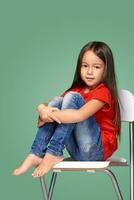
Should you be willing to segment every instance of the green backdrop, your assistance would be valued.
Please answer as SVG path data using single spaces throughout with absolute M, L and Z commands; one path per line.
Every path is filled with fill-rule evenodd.
M 134 16 L 133 12 L 134 2 L 130 0 L 126 1 L 118 0 L 110 0 L 95 1 L 85 0 L 81 1 L 73 0 L 59 0 L 55 1 L 39 0 L 1 0 L 0 5 L 0 62 L 0 156 L 0 199 L 8 200 L 9 199 L 19 200 L 30 199 L 34 200 L 43 199 L 41 191 L 39 179 L 34 179 L 31 177 L 32 169 L 25 175 L 17 177 L 12 177 L 12 172 L 18 165 L 29 151 L 32 142 L 37 130 L 36 125 L 37 117 L 36 106 L 41 102 L 48 102 L 53 96 L 60 95 L 63 91 L 69 87 L 72 82 L 76 64 L 77 57 L 81 48 L 89 41 L 96 40 L 103 41 L 109 44 L 113 51 L 114 55 L 119 88 L 128 89 L 133 92 L 134 90 L 133 78 L 134 70 L 134 61 L 133 57 L 134 47 L 134 38 L 133 40 L 134 31 L 133 20 Z M 95 174 L 76 172 L 59 173 L 57 185 L 53 196 L 55 200 L 64 199 L 64 200 L 73 199 L 93 199 L 110 200 L 117 199 L 110 182 L 109 178 L 104 174 L 97 173 Z M 129 168 L 124 168 L 112 169 L 117 175 L 125 199 L 129 199 Z M 116 155 L 121 155 L 125 157 L 129 160 L 129 150 L 127 129 L 126 125 L 123 125 L 124 129 L 122 132 L 122 140 Z M 46 178 L 49 183 L 51 171 Z

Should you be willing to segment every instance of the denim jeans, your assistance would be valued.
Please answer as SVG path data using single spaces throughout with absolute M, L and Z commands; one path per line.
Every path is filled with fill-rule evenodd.
M 45 153 L 47 152 L 56 156 L 62 156 L 63 154 L 63 150 L 65 146 L 72 159 L 82 161 L 93 161 L 102 160 L 103 158 L 103 149 L 100 134 L 100 128 L 96 121 L 94 116 L 92 116 L 81 122 L 75 123 L 64 123 L 58 124 L 57 122 L 47 123 L 38 128 L 38 130 L 34 141 L 31 148 L 31 153 L 32 153 L 40 157 L 44 157 Z M 69 92 L 63 97 L 58 97 L 54 100 L 48 103 L 49 106 L 56 107 L 62 110 L 65 109 L 78 109 L 84 105 L 85 101 L 83 97 L 77 92 Z

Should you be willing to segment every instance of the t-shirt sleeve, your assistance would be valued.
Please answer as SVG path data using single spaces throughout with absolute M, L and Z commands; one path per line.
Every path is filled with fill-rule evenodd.
M 105 103 L 106 103 L 103 108 L 103 110 L 108 111 L 111 107 L 112 101 L 112 97 L 110 92 L 108 88 L 104 87 L 101 87 L 99 88 L 95 91 L 92 93 L 91 98 L 92 99 L 97 99 L 104 102 Z

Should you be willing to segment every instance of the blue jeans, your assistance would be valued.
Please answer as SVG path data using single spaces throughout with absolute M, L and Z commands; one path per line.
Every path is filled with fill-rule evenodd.
M 62 156 L 63 154 L 63 150 L 66 146 L 67 151 L 74 160 L 85 161 L 91 161 L 102 160 L 103 158 L 103 149 L 100 134 L 100 129 L 95 119 L 96 118 L 92 116 L 87 119 L 81 122 L 75 123 L 64 123 L 58 124 L 57 122 L 47 123 L 40 127 L 39 128 L 37 132 L 36 136 L 31 148 L 31 153 L 43 158 L 46 152 L 52 154 L 56 156 Z M 69 92 L 63 97 L 58 97 L 53 101 L 49 102 L 48 106 L 56 107 L 62 110 L 63 109 L 78 109 L 84 105 L 85 101 L 83 97 L 77 92 Z

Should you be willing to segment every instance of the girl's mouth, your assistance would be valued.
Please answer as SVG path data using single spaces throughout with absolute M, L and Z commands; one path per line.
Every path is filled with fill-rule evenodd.
M 86 77 L 87 80 L 94 80 L 94 78 L 92 77 Z

